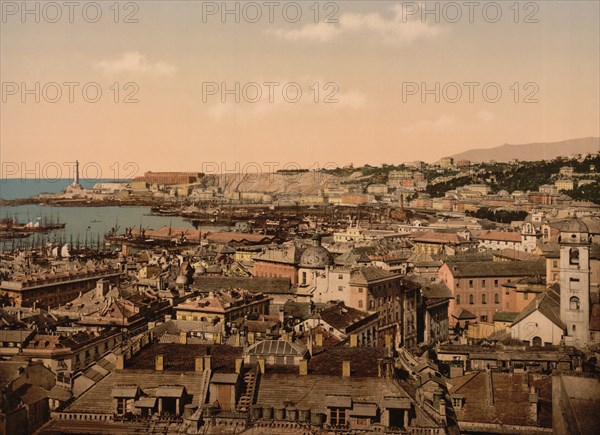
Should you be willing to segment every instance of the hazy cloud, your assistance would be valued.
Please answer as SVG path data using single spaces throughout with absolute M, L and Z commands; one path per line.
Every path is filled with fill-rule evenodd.
M 484 110 L 482 110 L 477 113 L 477 118 L 481 121 L 486 122 L 490 122 L 494 120 L 495 118 L 495 114 L 491 112 Z
M 172 76 L 177 69 L 177 67 L 162 61 L 158 61 L 153 63 L 149 62 L 144 54 L 136 51 L 123 53 L 118 59 L 110 60 L 102 60 L 94 65 L 106 74 L 119 74 L 123 73 L 140 74 L 145 74 L 155 76 Z
M 453 116 L 447 115 L 443 115 L 438 118 L 434 120 L 424 120 L 408 126 L 402 129 L 403 133 L 408 134 L 414 131 L 421 130 L 434 130 L 438 131 L 443 129 L 448 128 L 456 124 L 456 120 Z
M 287 30 L 282 28 L 266 30 L 266 33 L 291 41 L 326 42 L 345 34 L 360 34 L 374 35 L 383 42 L 391 44 L 409 44 L 420 38 L 430 38 L 436 36 L 442 32 L 442 27 L 434 26 L 420 20 L 403 20 L 401 6 L 396 5 L 390 8 L 392 16 L 388 18 L 378 13 L 363 14 L 359 13 L 348 13 L 341 15 L 338 23 L 327 23 L 307 24 L 298 29 Z

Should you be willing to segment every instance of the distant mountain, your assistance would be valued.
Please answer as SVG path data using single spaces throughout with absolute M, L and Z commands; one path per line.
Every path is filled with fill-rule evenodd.
M 569 156 L 573 154 L 578 154 L 597 153 L 600 149 L 600 138 L 596 137 L 589 137 L 585 138 L 571 139 L 563 141 L 548 143 L 535 143 L 519 145 L 515 145 L 505 144 L 497 147 L 486 149 L 475 149 L 466 151 L 452 156 L 455 160 L 469 160 L 472 162 L 485 162 L 491 160 L 495 160 L 499 162 L 505 162 L 515 159 L 522 161 L 551 160 L 559 156 Z

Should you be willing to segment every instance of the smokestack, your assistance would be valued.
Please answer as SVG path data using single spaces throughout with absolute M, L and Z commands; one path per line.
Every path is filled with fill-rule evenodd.
M 358 338 L 357 334 L 351 334 L 350 337 L 350 347 L 354 347 L 352 348 L 358 347 Z
M 247 338 L 248 342 L 249 345 L 253 345 L 255 342 L 255 337 L 254 332 L 248 332 Z
M 184 345 L 187 344 L 187 333 L 183 331 L 181 331 L 179 337 L 179 343 Z

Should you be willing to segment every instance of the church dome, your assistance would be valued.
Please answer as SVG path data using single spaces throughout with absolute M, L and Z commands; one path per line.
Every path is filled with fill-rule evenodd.
M 324 268 L 333 264 L 334 260 L 332 254 L 325 248 L 319 245 L 317 246 L 311 246 L 305 249 L 301 256 L 300 261 L 300 267 L 311 268 Z
M 586 224 L 582 221 L 578 219 L 570 219 L 564 222 L 561 228 L 561 232 L 558 240 L 560 244 L 589 244 L 591 241 L 589 235 L 589 230 Z
M 561 229 L 562 232 L 569 233 L 588 233 L 589 231 L 587 226 L 584 222 L 579 219 L 570 219 L 564 223 Z

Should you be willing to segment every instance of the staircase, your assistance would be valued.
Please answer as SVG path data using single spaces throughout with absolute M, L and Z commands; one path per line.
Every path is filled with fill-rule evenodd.
M 254 404 L 257 391 L 257 387 L 259 379 L 260 372 L 257 366 L 254 366 L 251 370 L 247 371 L 244 375 L 244 392 L 238 401 L 236 409 L 240 411 L 244 412 L 249 410 L 252 404 Z

